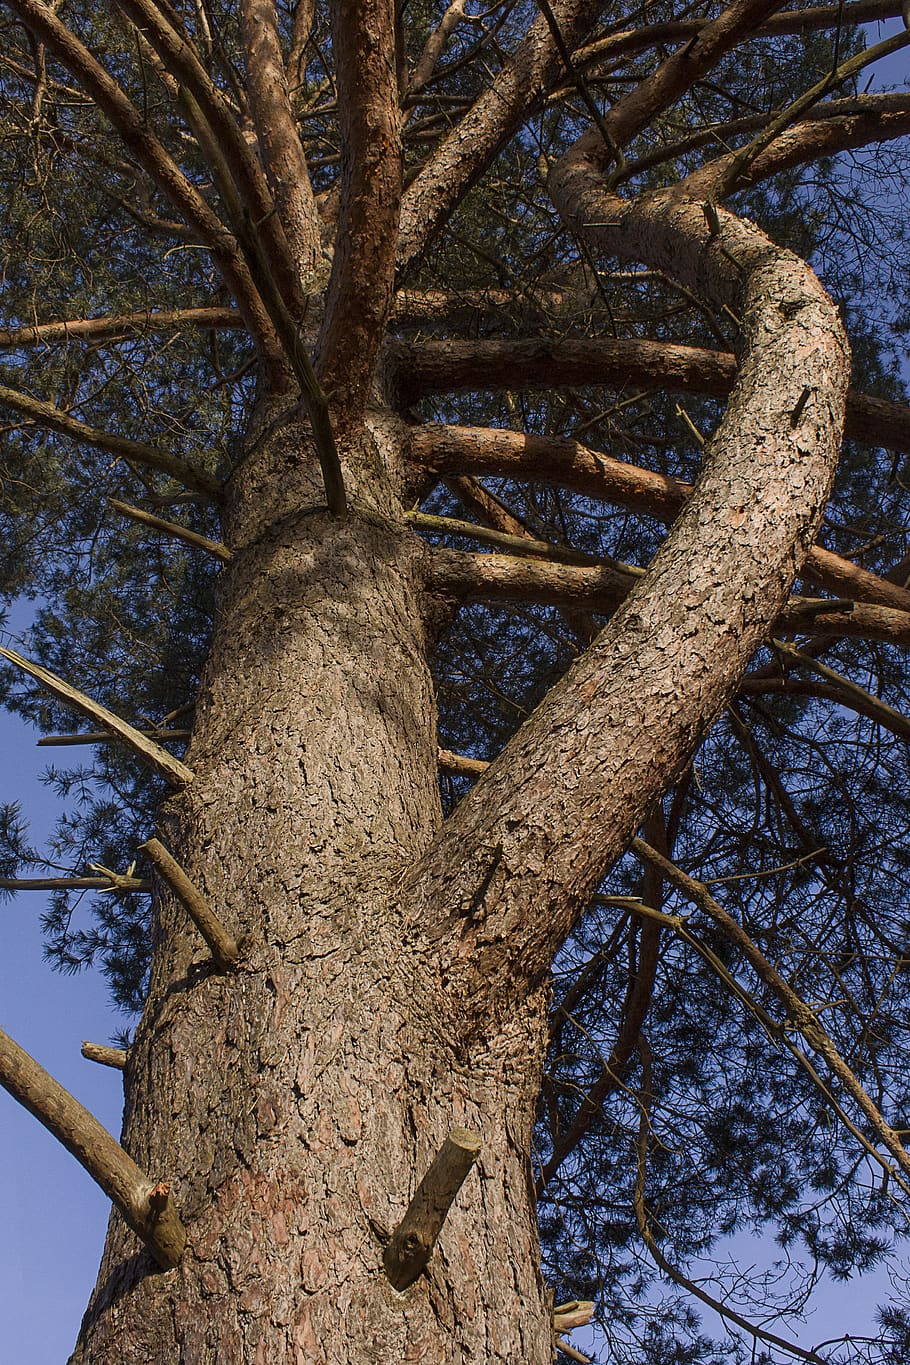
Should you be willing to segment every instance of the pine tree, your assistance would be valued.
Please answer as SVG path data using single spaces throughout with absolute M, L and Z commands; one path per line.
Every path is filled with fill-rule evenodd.
M 548 1362 L 593 1312 L 611 1361 L 897 1360 L 907 1346 L 907 1312 L 891 1304 L 877 1341 L 804 1349 L 779 1324 L 824 1268 L 845 1276 L 886 1256 L 907 1212 L 905 977 L 910 954 L 906 681 L 910 610 L 903 456 L 910 440 L 892 346 L 906 322 L 904 230 L 892 190 L 910 120 L 910 95 L 865 91 L 870 65 L 910 42 L 904 29 L 868 46 L 862 25 L 899 15 L 901 5 L 874 0 L 789 11 L 764 3 L 617 10 L 572 0 L 495 4 L 119 0 L 105 6 L 3 0 L 3 281 L 0 589 L 39 601 L 29 638 L 4 644 L 3 699 L 58 745 L 90 745 L 88 761 L 52 774 L 63 808 L 53 849 L 35 849 L 15 803 L 0 819 L 0 872 L 10 893 L 51 884 L 48 949 L 64 970 L 98 963 L 136 1026 L 100 1059 L 123 1069 L 126 1114 L 119 1144 L 1 1033 L 0 1081 L 73 1151 L 115 1203 L 102 1266 L 73 1362 Z M 737 1229 L 770 1231 L 790 1258 L 789 1278 L 703 1271 Z

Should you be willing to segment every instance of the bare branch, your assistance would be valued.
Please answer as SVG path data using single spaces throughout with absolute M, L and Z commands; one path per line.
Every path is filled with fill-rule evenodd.
M 571 441 L 494 429 L 447 426 L 426 426 L 413 429 L 411 451 L 413 460 L 444 475 L 467 470 L 478 475 L 499 475 L 514 479 L 539 479 L 673 523 L 692 491 L 692 486 L 681 480 L 622 462 Z M 803 574 L 836 595 L 891 609 L 902 616 L 910 610 L 910 592 L 815 544 L 803 566 Z M 882 617 L 874 627 L 890 638 L 903 631 L 903 620 Z M 881 402 L 886 409 L 903 406 Z
M 8 329 L 0 329 L 0 350 L 11 350 L 77 340 L 95 343 L 103 341 L 118 341 L 129 336 L 181 330 L 185 327 L 213 330 L 235 330 L 244 328 L 243 319 L 237 309 L 218 307 L 201 307 L 162 311 L 149 310 L 95 318 L 84 318 L 49 322 Z
M 134 521 L 208 553 L 223 563 L 230 562 L 232 556 L 230 550 L 222 542 L 215 542 L 181 525 L 160 518 L 144 510 L 122 502 L 116 499 L 110 499 L 109 504 L 113 509 Z
M 81 1052 L 83 1057 L 98 1064 L 121 1070 L 125 1069 L 129 1054 L 127 1050 L 98 1044 L 88 1041 L 82 1041 Z
M 0 1084 L 60 1141 L 93 1178 L 116 1206 L 127 1224 L 145 1244 L 163 1269 L 171 1269 L 180 1262 L 185 1243 L 185 1231 L 177 1213 L 167 1184 L 151 1182 L 114 1139 L 93 1116 L 7 1035 L 0 1030 Z
M 193 773 L 188 767 L 158 745 L 147 739 L 137 730 L 108 710 L 49 671 L 13 651 L 0 647 L 0 655 L 37 681 L 61 701 L 81 712 L 106 728 L 141 758 L 172 786 L 178 788 L 188 785 L 193 779 Z
M 71 416 L 63 410 L 20 391 L 0 385 L 0 405 L 10 408 L 38 424 L 90 446 L 108 451 L 123 459 L 168 475 L 186 487 L 204 494 L 213 501 L 220 501 L 222 490 L 221 483 L 212 475 L 187 461 L 171 455 L 153 446 L 95 428 Z
M 227 931 L 210 906 L 206 898 L 161 841 L 153 837 L 139 847 L 161 878 L 170 888 L 190 917 L 210 950 L 212 959 L 219 971 L 226 972 L 236 967 L 241 958 L 241 950 L 236 939 Z

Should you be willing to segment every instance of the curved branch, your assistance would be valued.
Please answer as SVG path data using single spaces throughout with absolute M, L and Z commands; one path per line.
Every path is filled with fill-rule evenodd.
M 751 36 L 780 5 L 775 0 L 736 0 L 662 62 L 652 74 L 636 86 L 610 109 L 603 119 L 609 142 L 603 137 L 600 128 L 591 128 L 575 145 L 594 159 L 600 169 L 606 169 L 615 158 L 615 147 L 621 147 L 645 128 L 655 116 L 673 105 L 742 40 Z
M 910 133 L 910 95 L 904 94 L 863 95 L 849 103 L 861 106 L 852 112 L 840 114 L 819 110 L 814 118 L 807 118 L 781 129 L 769 143 L 749 158 L 747 148 L 713 159 L 680 182 L 680 191 L 694 196 L 725 197 L 786 170 L 841 152 L 896 139 Z M 893 43 L 888 50 L 896 50 L 910 42 L 908 33 L 901 43 Z
M 904 0 L 857 0 L 853 3 L 779 12 L 770 16 L 756 28 L 751 36 L 755 38 L 803 33 L 900 17 Z M 675 42 L 683 42 L 697 37 L 712 20 L 702 18 L 688 18 L 643 26 L 638 29 L 606 35 L 573 52 L 573 63 L 585 70 L 596 64 Z
M 51 49 L 59 61 L 72 73 L 107 118 L 128 150 L 132 153 L 166 197 L 200 235 L 237 304 L 267 366 L 280 374 L 283 370 L 281 348 L 268 315 L 240 251 L 238 243 L 152 133 L 145 119 L 101 64 L 42 0 L 10 0 L 11 6 L 26 27 Z
M 222 494 L 220 480 L 190 462 L 171 455 L 156 447 L 92 427 L 51 404 L 5 386 L 0 386 L 0 405 L 10 408 L 43 427 L 72 438 L 84 444 L 108 451 L 126 460 L 168 475 L 188 488 L 201 493 L 217 503 Z
M 409 879 L 406 892 L 413 931 L 436 956 L 441 981 L 458 998 L 480 974 L 489 1012 L 508 1014 L 514 1000 L 543 983 L 549 963 L 605 870 L 623 850 L 653 801 L 683 769 L 707 728 L 735 690 L 747 663 L 781 609 L 821 518 L 838 457 L 848 374 L 847 345 L 836 310 L 805 263 L 773 245 L 758 229 L 720 210 L 722 230 L 712 238 L 700 205 L 682 204 L 665 194 L 628 204 L 610 195 L 583 153 L 570 153 L 551 179 L 562 215 L 608 250 L 667 270 L 716 306 L 734 308 L 743 319 L 743 359 L 725 417 L 710 443 L 700 482 L 648 570 L 599 637 L 554 688 L 460 804 Z M 792 419 L 808 380 L 815 396 Z

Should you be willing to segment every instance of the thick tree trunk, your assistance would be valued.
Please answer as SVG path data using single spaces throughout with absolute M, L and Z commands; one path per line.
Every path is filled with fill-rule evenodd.
M 99 1279 L 73 1359 L 81 1365 L 184 1361 L 271 1365 L 275 1362 L 516 1362 L 533 1365 L 552 1359 L 552 1343 L 527 1162 L 545 1039 L 545 998 L 537 991 L 498 1034 L 460 1052 L 450 1003 L 432 989 L 431 964 L 403 940 L 396 908 L 395 885 L 440 827 L 434 703 L 424 644 L 423 547 L 401 520 L 398 429 L 390 417 L 373 419 L 371 442 L 345 470 L 352 514 L 340 523 L 325 513 L 318 474 L 294 419 L 262 412 L 232 493 L 224 533 L 236 557 L 224 574 L 216 633 L 187 760 L 196 780 L 161 811 L 160 834 L 245 950 L 239 970 L 219 976 L 184 911 L 163 892 L 158 900 L 151 993 L 127 1069 L 124 1144 L 143 1169 L 171 1182 L 189 1237 L 181 1265 L 164 1275 L 114 1214 Z M 392 1231 L 449 1129 L 458 1124 L 482 1135 L 484 1150 L 453 1204 L 427 1272 L 401 1295 L 382 1270 L 383 1230 Z

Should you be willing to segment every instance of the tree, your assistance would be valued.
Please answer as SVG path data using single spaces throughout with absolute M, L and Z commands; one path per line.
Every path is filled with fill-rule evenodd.
M 900 247 L 880 186 L 910 127 L 910 95 L 859 92 L 871 62 L 907 44 L 904 30 L 867 48 L 860 25 L 901 13 L 878 0 L 787 11 L 763 2 L 624 13 L 577 0 L 437 9 L 423 3 L 119 0 L 105 7 L 4 0 L 5 249 L 3 591 L 43 598 L 27 653 L 5 648 L 7 700 L 61 742 L 76 710 L 89 719 L 94 766 L 54 777 L 70 806 L 50 855 L 31 850 L 18 810 L 4 814 L 4 886 L 26 889 L 28 865 L 55 864 L 49 947 L 65 968 L 99 957 L 139 1024 L 120 1055 L 127 1097 L 121 1147 L 2 1036 L 0 1079 L 86 1163 L 115 1202 L 104 1259 L 73 1361 L 547 1361 L 585 1309 L 553 1310 L 553 1300 L 594 1300 L 615 1359 L 665 1361 L 835 1356 L 791 1344 L 723 1289 L 705 1290 L 685 1270 L 735 1227 L 767 1227 L 841 1274 L 881 1256 L 910 1181 L 903 1137 L 907 850 L 905 648 L 910 635 L 901 455 L 910 419 L 867 305 L 902 306 L 885 273 Z M 734 1334 L 719 1345 L 704 1336 L 684 1295 L 718 1306 Z M 893 1307 L 869 1358 L 897 1360 L 907 1320 Z M 649 1300 L 655 1270 L 685 1294 Z

